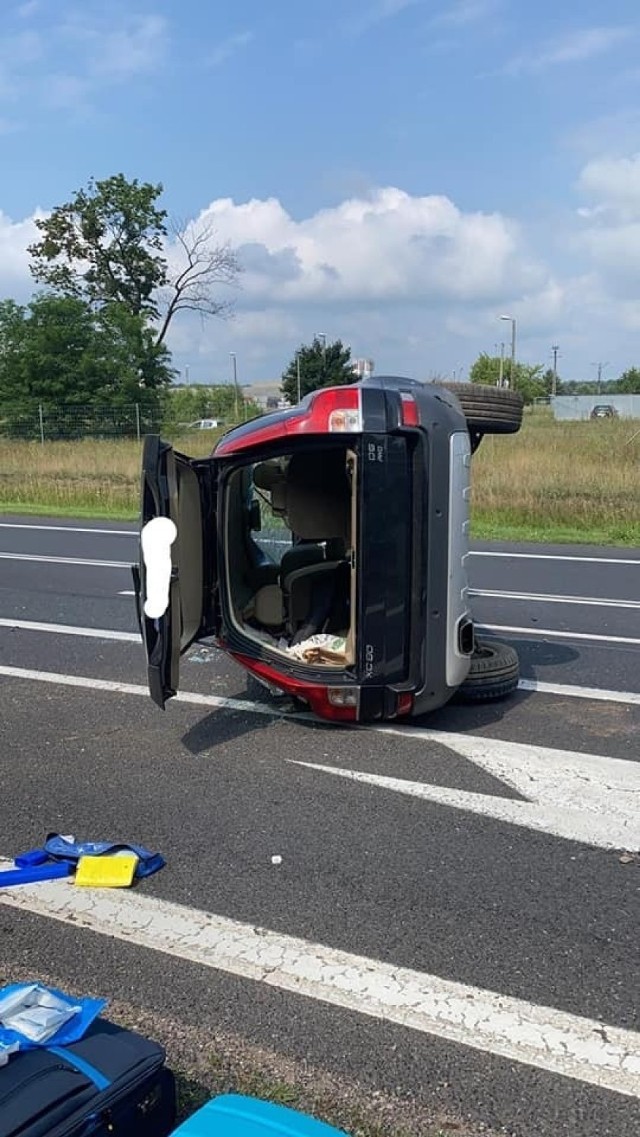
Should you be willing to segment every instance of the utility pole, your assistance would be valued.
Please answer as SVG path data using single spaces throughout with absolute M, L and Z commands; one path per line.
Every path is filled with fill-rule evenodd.
M 301 384 L 300 361 L 300 355 L 299 351 L 296 351 L 296 362 L 297 384 L 297 403 L 300 404 L 301 400 Z
M 596 363 L 593 363 L 592 366 L 597 367 L 597 393 L 600 394 L 601 392 L 602 377 L 602 373 L 605 368 L 609 366 L 609 362 L 600 362 Z
M 556 398 L 557 392 L 557 358 L 559 350 L 559 345 L 552 345 L 553 361 L 553 375 L 552 396 Z

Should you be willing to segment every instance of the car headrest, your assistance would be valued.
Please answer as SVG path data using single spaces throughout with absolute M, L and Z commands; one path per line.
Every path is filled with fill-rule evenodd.
M 270 584 L 262 587 L 258 590 L 244 615 L 251 617 L 261 624 L 267 627 L 278 628 L 284 624 L 284 611 L 283 592 L 277 584 Z
M 286 477 L 286 464 L 283 459 L 277 458 L 275 459 L 269 459 L 257 464 L 253 470 L 253 481 L 255 486 L 260 489 L 270 492 L 276 484 L 284 484 Z

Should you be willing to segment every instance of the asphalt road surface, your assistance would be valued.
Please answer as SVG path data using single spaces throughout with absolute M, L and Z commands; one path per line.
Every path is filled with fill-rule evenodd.
M 640 666 L 640 550 L 477 545 L 468 561 L 477 623 L 517 646 L 522 662 L 522 689 L 511 699 L 483 708 L 452 705 L 408 727 L 336 729 L 248 691 L 244 674 L 212 647 L 196 645 L 182 662 L 181 697 L 160 713 L 145 694 L 145 665 L 135 626 L 129 566 L 137 551 L 133 529 L 127 525 L 5 517 L 0 525 L 0 681 L 2 685 L 0 857 L 10 858 L 54 832 L 140 842 L 165 854 L 167 867 L 132 891 L 94 892 L 63 881 L 6 891 L 0 896 L 1 976 L 36 977 L 110 998 L 113 1013 L 162 1037 L 175 1064 L 206 1085 L 215 1080 L 212 1064 L 262 1071 L 271 1083 L 292 1085 L 328 1119 L 348 1125 L 357 1104 L 364 1118 L 418 1134 L 502 1132 L 525 1137 L 636 1137 L 640 1129 Z

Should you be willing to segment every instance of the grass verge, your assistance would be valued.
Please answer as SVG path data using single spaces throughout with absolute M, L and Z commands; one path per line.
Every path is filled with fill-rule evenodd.
M 640 546 L 640 432 L 636 435 L 635 422 L 620 420 L 557 422 L 545 414 L 527 413 L 521 433 L 506 437 L 486 436 L 473 460 L 472 536 L 492 540 L 631 546 Z M 132 521 L 138 514 L 141 445 L 133 440 L 36 443 L 5 440 L 0 440 L 0 508 L 3 512 Z M 216 439 L 207 433 L 173 438 L 174 446 L 196 456 L 206 456 Z

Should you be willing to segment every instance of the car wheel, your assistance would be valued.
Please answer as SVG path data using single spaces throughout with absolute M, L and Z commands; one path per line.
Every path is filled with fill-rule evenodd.
M 476 640 L 475 650 L 471 658 L 470 670 L 467 678 L 458 690 L 458 696 L 465 702 L 476 702 L 501 698 L 511 693 L 517 688 L 519 677 L 519 661 L 517 653 L 513 647 L 497 640 Z
M 519 393 L 510 389 L 469 383 L 445 383 L 438 384 L 455 395 L 462 406 L 470 432 L 481 434 L 504 434 L 517 432 L 522 425 L 523 399 Z

